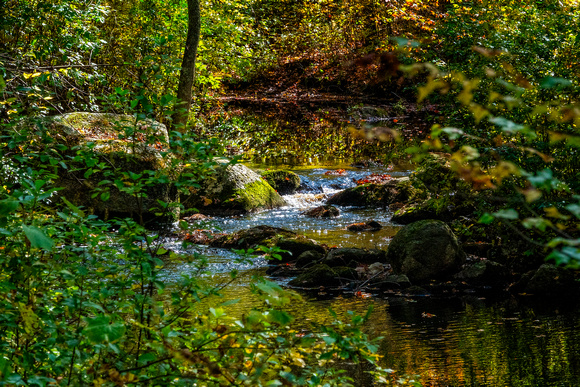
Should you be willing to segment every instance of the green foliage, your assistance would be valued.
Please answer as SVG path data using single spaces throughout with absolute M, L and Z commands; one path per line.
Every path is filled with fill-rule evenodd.
M 229 280 L 209 286 L 203 279 L 206 263 L 202 257 L 170 253 L 163 246 L 162 235 L 145 228 L 143 205 L 132 217 L 100 217 L 92 212 L 110 202 L 117 190 L 141 204 L 155 186 L 170 184 L 178 191 L 190 194 L 215 168 L 214 156 L 222 154 L 216 141 L 200 141 L 190 135 L 173 132 L 168 145 L 136 125 L 118 124 L 113 141 L 125 150 L 125 164 L 118 168 L 112 152 L 104 162 L 98 139 L 88 143 L 72 141 L 43 120 L 23 119 L 2 125 L 0 133 L 0 157 L 8 172 L 1 178 L 0 201 L 0 385 L 110 385 L 129 384 L 218 386 L 227 384 L 250 385 L 348 385 L 353 381 L 339 369 L 342 361 L 376 361 L 376 347 L 362 332 L 363 318 L 353 317 L 351 322 L 328 328 L 313 327 L 308 333 L 292 329 L 293 318 L 283 308 L 298 296 L 274 283 L 259 279 L 253 280 L 252 289 L 264 302 L 240 318 L 230 318 L 224 309 L 231 301 L 220 300 L 220 290 L 236 279 L 237 273 L 233 270 Z M 95 181 L 91 198 L 94 207 L 82 206 L 67 196 L 58 185 L 59 179 L 73 173 L 85 181 Z M 155 108 L 138 94 L 118 90 L 116 103 L 133 112 L 137 122 L 154 114 Z M 167 280 L 165 269 L 168 260 L 195 263 L 197 270 L 176 280 Z M 147 147 L 156 150 L 157 169 L 148 169 L 143 162 L 138 170 L 132 168 L 130 155 Z M 157 200 L 156 217 L 163 218 L 180 203 Z M 258 247 L 259 251 L 277 260 L 283 251 L 277 248 Z M 211 299 L 211 307 L 201 302 Z

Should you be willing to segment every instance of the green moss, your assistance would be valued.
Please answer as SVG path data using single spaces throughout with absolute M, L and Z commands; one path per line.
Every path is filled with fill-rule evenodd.
M 258 208 L 272 208 L 284 205 L 285 203 L 278 193 L 268 184 L 262 180 L 257 180 L 248 184 L 242 189 L 238 189 L 234 190 L 233 197 L 231 200 L 231 206 L 248 211 L 254 210 Z

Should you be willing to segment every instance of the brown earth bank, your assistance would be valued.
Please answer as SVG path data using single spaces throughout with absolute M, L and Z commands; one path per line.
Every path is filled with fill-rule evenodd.
M 210 116 L 226 109 L 231 114 L 244 114 L 248 112 L 266 117 L 303 124 L 311 123 L 322 119 L 337 123 L 352 122 L 381 121 L 399 131 L 403 138 L 423 137 L 427 135 L 432 124 L 444 120 L 438 104 L 417 104 L 415 92 L 418 80 L 405 78 L 398 69 L 398 63 L 383 65 L 380 58 L 371 56 L 327 66 L 317 65 L 315 61 L 310 59 L 289 60 L 260 72 L 247 80 L 233 79 L 225 84 L 224 94 L 211 102 L 207 100 L 204 106 L 204 114 Z

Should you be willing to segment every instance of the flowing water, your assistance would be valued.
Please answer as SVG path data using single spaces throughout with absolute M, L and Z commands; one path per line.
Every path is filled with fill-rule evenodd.
M 558 300 L 545 305 L 526 299 L 507 296 L 496 299 L 487 299 L 467 293 L 456 294 L 443 298 L 429 297 L 409 297 L 398 295 L 364 298 L 320 292 L 319 294 L 303 294 L 301 301 L 293 302 L 288 311 L 296 318 L 294 325 L 306 327 L 310 322 L 322 323 L 331 321 L 329 307 L 345 320 L 349 310 L 363 314 L 370 305 L 374 305 L 374 312 L 366 328 L 369 334 L 376 337 L 382 337 L 380 351 L 383 356 L 383 365 L 393 369 L 399 375 L 418 375 L 424 386 L 580 386 L 580 310 L 567 305 L 575 304 L 573 300 Z M 302 177 L 304 184 L 299 193 L 285 197 L 288 206 L 281 208 L 238 217 L 214 218 L 198 226 L 224 232 L 230 232 L 259 225 L 267 225 L 284 228 L 301 233 L 327 246 L 385 248 L 400 226 L 391 223 L 389 210 L 340 207 L 341 215 L 333 219 L 310 219 L 300 214 L 305 210 L 322 204 L 327 197 L 337 191 L 355 185 L 353 181 L 374 173 L 388 173 L 394 176 L 406 176 L 410 171 L 403 169 L 388 170 L 384 166 L 362 169 L 337 164 L 325 166 L 291 168 Z M 241 272 L 239 281 L 223 290 L 224 300 L 239 299 L 238 303 L 227 307 L 228 315 L 239 316 L 260 302 L 251 292 L 248 285 L 253 275 L 264 273 L 267 262 L 260 257 L 239 265 L 233 252 L 198 246 L 189 248 L 188 252 L 198 252 L 209 257 L 208 267 L 213 274 L 207 278 L 213 283 L 228 281 L 230 270 L 235 268 Z M 346 231 L 346 225 L 373 219 L 385 226 L 378 232 L 357 233 Z M 172 278 L 196 269 L 194 264 L 180 264 L 171 269 L 167 276 Z M 345 169 L 344 175 L 332 174 L 338 169 Z M 169 247 L 180 249 L 179 243 L 174 241 Z

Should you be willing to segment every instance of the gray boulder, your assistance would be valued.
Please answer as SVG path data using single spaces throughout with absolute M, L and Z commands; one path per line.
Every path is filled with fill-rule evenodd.
M 395 272 L 406 275 L 412 283 L 422 283 L 430 280 L 443 278 L 458 271 L 460 267 L 465 261 L 466 257 L 459 244 L 457 239 L 451 230 L 444 222 L 435 220 L 423 220 L 404 227 L 395 235 L 387 250 L 387 261 L 391 263 Z

